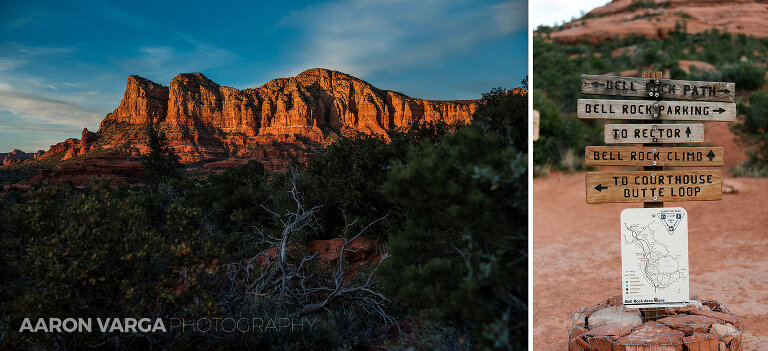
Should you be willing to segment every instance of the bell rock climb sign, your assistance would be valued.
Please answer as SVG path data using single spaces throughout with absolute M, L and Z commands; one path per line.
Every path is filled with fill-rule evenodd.
M 681 167 L 700 166 L 711 167 L 724 165 L 724 149 L 720 147 L 655 147 L 649 146 L 645 147 L 639 146 L 587 146 L 585 150 L 585 164 L 589 166 L 676 166 Z

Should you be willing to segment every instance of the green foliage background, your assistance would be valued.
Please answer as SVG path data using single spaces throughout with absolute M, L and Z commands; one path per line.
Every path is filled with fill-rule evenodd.
M 755 92 L 764 89 L 766 69 L 768 62 L 768 38 L 760 38 L 714 30 L 694 34 L 686 33 L 685 23 L 681 23 L 663 39 L 649 39 L 644 37 L 634 36 L 594 44 L 586 42 L 574 45 L 559 44 L 550 39 L 550 34 L 561 28 L 539 27 L 534 36 L 534 108 L 541 112 L 540 140 L 534 143 L 534 154 L 535 174 L 543 173 L 550 168 L 568 170 L 583 168 L 583 154 L 585 145 L 602 145 L 602 124 L 591 120 L 580 120 L 575 117 L 577 101 L 580 96 L 580 74 L 600 74 L 617 75 L 626 70 L 649 71 L 668 71 L 669 77 L 677 79 L 736 82 L 737 99 L 746 101 L 738 106 L 742 115 L 732 128 L 748 148 L 757 150 L 750 154 L 750 165 L 766 163 L 765 155 L 760 152 L 764 146 L 757 141 L 765 138 L 760 129 L 755 129 L 759 110 L 746 108 L 752 101 L 746 99 Z M 688 74 L 680 68 L 679 60 L 692 60 L 708 62 L 715 67 L 716 71 L 701 71 L 694 68 Z

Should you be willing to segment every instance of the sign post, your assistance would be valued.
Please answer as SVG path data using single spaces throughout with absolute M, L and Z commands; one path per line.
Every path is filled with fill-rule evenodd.
M 641 167 L 640 171 L 587 172 L 585 176 L 586 203 L 643 203 L 643 209 L 626 209 L 621 213 L 622 237 L 622 281 L 623 303 L 626 307 L 643 309 L 644 313 L 651 314 L 655 311 L 647 308 L 685 305 L 689 302 L 688 267 L 688 214 L 682 207 L 664 208 L 664 201 L 701 201 L 722 199 L 722 175 L 720 170 L 664 170 L 664 166 L 685 167 L 719 167 L 724 165 L 724 151 L 722 147 L 680 147 L 663 145 L 683 143 L 700 143 L 704 141 L 704 127 L 698 121 L 734 121 L 736 116 L 735 83 L 671 80 L 662 78 L 662 72 L 642 72 L 642 78 L 587 75 L 582 75 L 581 92 L 585 94 L 639 97 L 643 100 L 619 100 L 579 99 L 577 113 L 579 119 L 636 120 L 642 124 L 623 123 L 619 124 L 607 123 L 604 127 L 604 142 L 621 146 L 588 146 L 585 150 L 585 164 L 595 166 L 630 166 Z M 682 121 L 686 123 L 664 123 L 664 121 Z

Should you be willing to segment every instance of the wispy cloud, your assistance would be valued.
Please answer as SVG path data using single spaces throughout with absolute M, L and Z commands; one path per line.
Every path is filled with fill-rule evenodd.
M 397 1 L 377 2 L 361 0 L 341 0 L 314 6 L 292 13 L 281 21 L 283 25 L 295 27 L 302 32 L 303 38 L 294 53 L 299 59 L 287 74 L 294 74 L 303 69 L 314 67 L 334 68 L 354 75 L 363 76 L 383 70 L 395 69 L 425 62 L 437 62 L 449 55 L 468 54 L 481 42 L 507 35 L 527 27 L 527 0 L 511 0 L 478 6 L 466 1 Z
M 34 95 L 0 90 L 0 111 L 6 111 L 21 118 L 27 119 L 29 123 L 50 123 L 61 126 L 69 126 L 81 128 L 86 125 L 92 125 L 99 122 L 103 117 L 102 113 L 70 103 L 51 99 Z
M 229 64 L 237 59 L 237 55 L 226 49 L 191 39 L 180 35 L 187 45 L 167 46 L 144 46 L 137 48 L 137 56 L 119 60 L 123 70 L 157 78 L 161 84 L 167 84 L 170 79 L 179 73 L 192 72 L 199 72 Z
M 27 61 L 28 60 L 23 59 L 7 57 L 0 57 L 0 72 L 15 69 L 24 65 Z

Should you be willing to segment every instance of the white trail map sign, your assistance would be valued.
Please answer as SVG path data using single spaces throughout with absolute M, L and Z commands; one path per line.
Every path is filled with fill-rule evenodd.
M 689 300 L 688 228 L 687 210 L 679 207 L 672 208 L 635 208 L 625 209 L 621 214 L 622 287 L 624 305 L 630 308 L 641 308 L 679 306 L 687 304 Z

